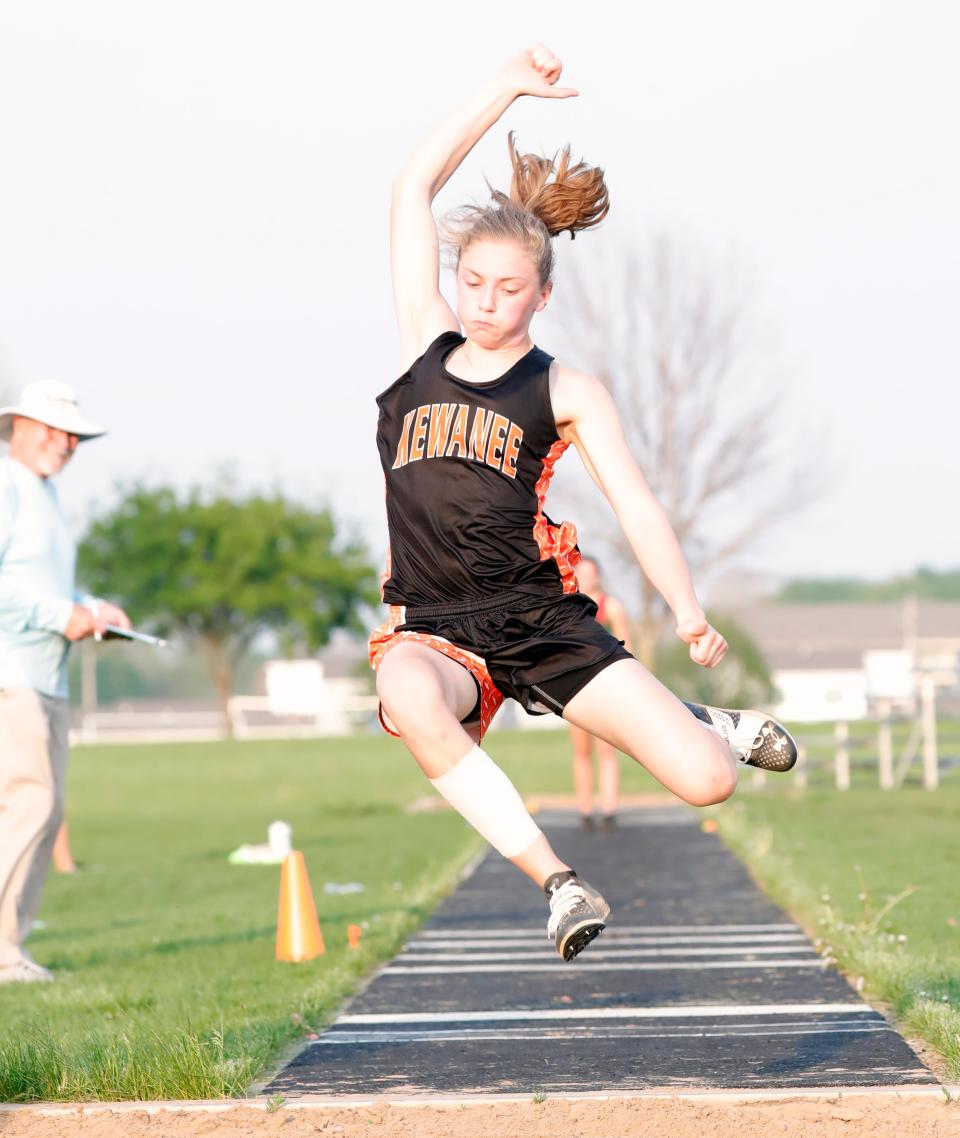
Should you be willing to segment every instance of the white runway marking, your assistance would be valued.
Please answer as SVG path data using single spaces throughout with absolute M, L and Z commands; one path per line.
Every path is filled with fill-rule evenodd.
M 878 1017 L 878 1013 L 862 1001 L 841 1003 L 819 1002 L 742 1005 L 733 1004 L 640 1006 L 611 1008 L 541 1009 L 486 1011 L 400 1013 L 366 1013 L 341 1015 L 336 1021 L 336 1026 L 351 1024 L 463 1023 L 639 1019 L 676 1019 L 815 1015 L 854 1014 Z
M 690 1029 L 671 1032 L 631 1029 L 616 1031 L 609 1029 L 572 1029 L 495 1031 L 481 1028 L 461 1030 L 379 1032 L 347 1031 L 330 1032 L 315 1042 L 322 1045 L 461 1042 L 522 1041 L 557 1041 L 565 1037 L 580 1039 L 654 1039 L 804 1036 L 830 1034 L 861 1034 L 891 1032 L 892 1028 L 885 1024 L 833 1024 L 800 1025 L 795 1027 L 758 1026 L 745 1030 L 718 1030 Z
M 803 932 L 763 934 L 736 934 L 660 936 L 637 936 L 625 935 L 616 927 L 607 927 L 603 935 L 605 943 L 615 941 L 617 945 L 658 946 L 694 944 L 763 944 L 775 943 L 790 944 L 807 943 L 808 939 Z M 406 944 L 404 951 L 435 951 L 441 948 L 505 948 L 503 940 L 488 938 L 469 940 L 462 938 L 450 940 L 444 939 L 412 940 Z M 530 947 L 540 949 L 544 942 L 544 936 L 528 934 L 526 938 L 511 939 L 509 945 L 510 949 Z
M 770 956 L 801 952 L 815 954 L 813 947 L 800 944 L 773 945 L 714 947 L 642 948 L 595 948 L 591 950 L 589 962 L 618 958 L 677 957 L 707 957 L 765 955 Z M 401 956 L 398 960 L 405 962 L 437 961 L 482 963 L 498 961 L 530 961 L 541 957 L 546 960 L 552 960 L 556 954 L 553 948 L 544 947 L 538 952 L 512 952 L 434 953 L 418 952 Z
M 625 935 L 660 935 L 744 933 L 789 932 L 802 934 L 802 930 L 794 923 L 769 923 L 763 924 L 674 925 L 668 926 L 616 925 L 612 931 Z M 418 940 L 431 939 L 494 939 L 498 940 L 530 937 L 529 929 L 513 926 L 496 928 L 486 927 L 476 928 L 426 929 L 418 935 Z
M 649 963 L 645 962 L 621 962 L 591 963 L 592 957 L 577 961 L 575 968 L 579 971 L 674 971 L 720 969 L 771 969 L 800 968 L 825 969 L 828 963 L 816 955 L 805 959 L 773 959 L 752 961 L 734 960 L 725 961 L 707 960 L 686 963 L 678 962 Z M 381 975 L 427 975 L 487 973 L 543 973 L 555 965 L 565 967 L 557 955 L 551 963 L 523 964 L 435 965 L 417 966 L 389 965 Z

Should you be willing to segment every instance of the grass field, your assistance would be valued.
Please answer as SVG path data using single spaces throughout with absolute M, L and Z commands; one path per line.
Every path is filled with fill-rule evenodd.
M 51 876 L 41 914 L 46 926 L 30 939 L 35 956 L 58 971 L 55 985 L 0 986 L 0 1099 L 7 1101 L 196 1098 L 242 1094 L 285 1046 L 325 1022 L 375 963 L 388 958 L 443 894 L 481 845 L 460 819 L 446 812 L 410 815 L 404 807 L 430 789 L 401 745 L 377 736 L 342 740 L 89 747 L 74 751 L 68 799 L 74 851 L 83 871 L 74 877 Z M 960 1038 L 960 945 L 957 850 L 960 778 L 952 774 L 936 795 L 912 789 L 889 794 L 858 787 L 844 796 L 817 785 L 798 797 L 786 779 L 760 792 L 749 788 L 716 812 L 725 839 L 747 857 L 778 898 L 834 945 L 840 961 L 950 1057 L 949 1037 Z M 225 855 L 241 842 L 263 840 L 267 824 L 277 817 L 293 824 L 295 843 L 305 854 L 329 951 L 309 964 L 283 965 L 272 960 L 279 869 L 231 866 Z M 490 736 L 490 748 L 524 792 L 569 793 L 568 741 L 563 732 L 500 733 Z M 624 792 L 650 791 L 655 785 L 638 767 L 624 762 Z M 346 927 L 351 922 L 365 926 L 361 950 L 347 950 Z M 912 885 L 918 889 L 876 921 L 886 898 Z M 327 883 L 362 882 L 363 893 L 326 894 Z M 865 889 L 852 867 L 862 865 Z
M 51 874 L 40 915 L 46 926 L 30 939 L 31 952 L 57 972 L 56 984 L 0 986 L 0 1100 L 15 1101 L 223 1096 L 242 1093 L 280 1048 L 326 1020 L 376 962 L 387 959 L 446 891 L 482 844 L 458 817 L 446 812 L 409 815 L 404 807 L 431 790 L 402 746 L 384 736 L 315 741 L 84 747 L 73 753 L 68 796 L 72 844 L 82 872 L 69 878 Z M 242 842 L 265 840 L 266 826 L 277 817 L 292 823 L 295 843 L 305 854 L 328 950 L 319 960 L 296 966 L 273 961 L 279 870 L 275 867 L 232 867 L 225 855 Z M 566 790 L 567 765 L 557 760 L 562 733 L 502 733 L 492 746 L 528 788 Z M 346 927 L 351 922 L 366 926 L 360 951 L 347 950 Z M 363 893 L 326 894 L 327 883 L 363 883 Z M 628 787 L 650 786 L 639 769 L 629 771 Z
M 55 985 L 0 988 L 0 1021 L 7 1029 L 0 1053 L 0 1098 L 8 1100 L 114 1098 L 206 1097 L 241 1093 L 278 1048 L 329 1015 L 371 964 L 392 954 L 406 933 L 450 886 L 477 844 L 457 818 L 444 813 L 411 819 L 402 807 L 424 789 L 412 761 L 385 740 L 354 739 L 310 742 L 119 746 L 75 750 L 67 798 L 74 851 L 83 871 L 71 878 L 51 875 L 41 915 L 47 926 L 30 940 L 35 956 L 58 971 Z M 231 867 L 225 855 L 243 841 L 265 841 L 266 826 L 277 817 L 292 823 L 296 845 L 305 853 L 329 951 L 306 965 L 280 965 L 273 960 L 279 870 L 275 867 Z M 346 924 L 366 924 L 361 950 L 347 951 Z M 325 894 L 324 883 L 363 882 L 361 894 Z

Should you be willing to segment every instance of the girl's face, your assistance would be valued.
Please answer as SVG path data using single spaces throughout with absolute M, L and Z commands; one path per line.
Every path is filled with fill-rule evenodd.
M 595 563 L 588 558 L 584 558 L 576 567 L 576 575 L 580 591 L 589 594 L 593 594 L 599 590 L 600 584 L 599 574 Z
M 485 348 L 494 349 L 511 345 L 526 338 L 533 315 L 545 307 L 551 293 L 552 285 L 541 286 L 537 269 L 528 251 L 513 241 L 476 240 L 461 252 L 457 272 L 457 314 L 468 338 Z

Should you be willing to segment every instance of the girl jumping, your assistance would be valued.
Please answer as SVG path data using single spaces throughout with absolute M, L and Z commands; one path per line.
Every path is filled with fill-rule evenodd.
M 390 552 L 382 589 L 389 616 L 369 639 L 384 727 L 401 738 L 438 791 L 488 842 L 545 890 L 549 904 L 548 934 L 565 960 L 573 959 L 605 926 L 610 907 L 552 848 L 505 775 L 479 745 L 503 698 L 510 695 L 532 714 L 553 713 L 634 758 L 680 799 L 701 806 L 725 800 L 736 788 L 737 762 L 788 770 L 796 758 L 796 745 L 782 726 L 765 714 L 688 706 L 668 692 L 596 618 L 597 604 L 578 589 L 575 568 L 579 558 L 574 527 L 552 523 L 542 508 L 555 463 L 571 444 L 611 504 L 640 565 L 668 603 L 694 662 L 714 668 L 726 654 L 726 641 L 705 619 L 676 537 L 630 453 L 616 409 L 606 388 L 595 378 L 559 364 L 530 340 L 530 322 L 552 297 L 553 236 L 594 227 L 609 211 L 602 170 L 571 161 L 568 147 L 556 161 L 518 152 L 510 138 L 511 192 L 494 192 L 490 205 L 465 207 L 448 221 L 444 236 L 456 256 L 456 314 L 439 292 L 439 239 L 431 202 L 476 143 L 521 95 L 563 100 L 578 93 L 559 85 L 561 61 L 539 44 L 508 64 L 488 85 L 430 135 L 396 178 L 392 193 L 391 260 L 403 375 L 379 397 L 378 448 L 385 475 Z

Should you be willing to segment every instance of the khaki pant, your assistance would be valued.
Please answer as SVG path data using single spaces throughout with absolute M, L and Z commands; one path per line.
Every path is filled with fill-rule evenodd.
M 68 752 L 69 701 L 48 696 L 27 688 L 0 689 L 0 966 L 12 963 L 23 956 L 22 942 L 30 931 L 39 906 L 54 843 L 63 816 Z

